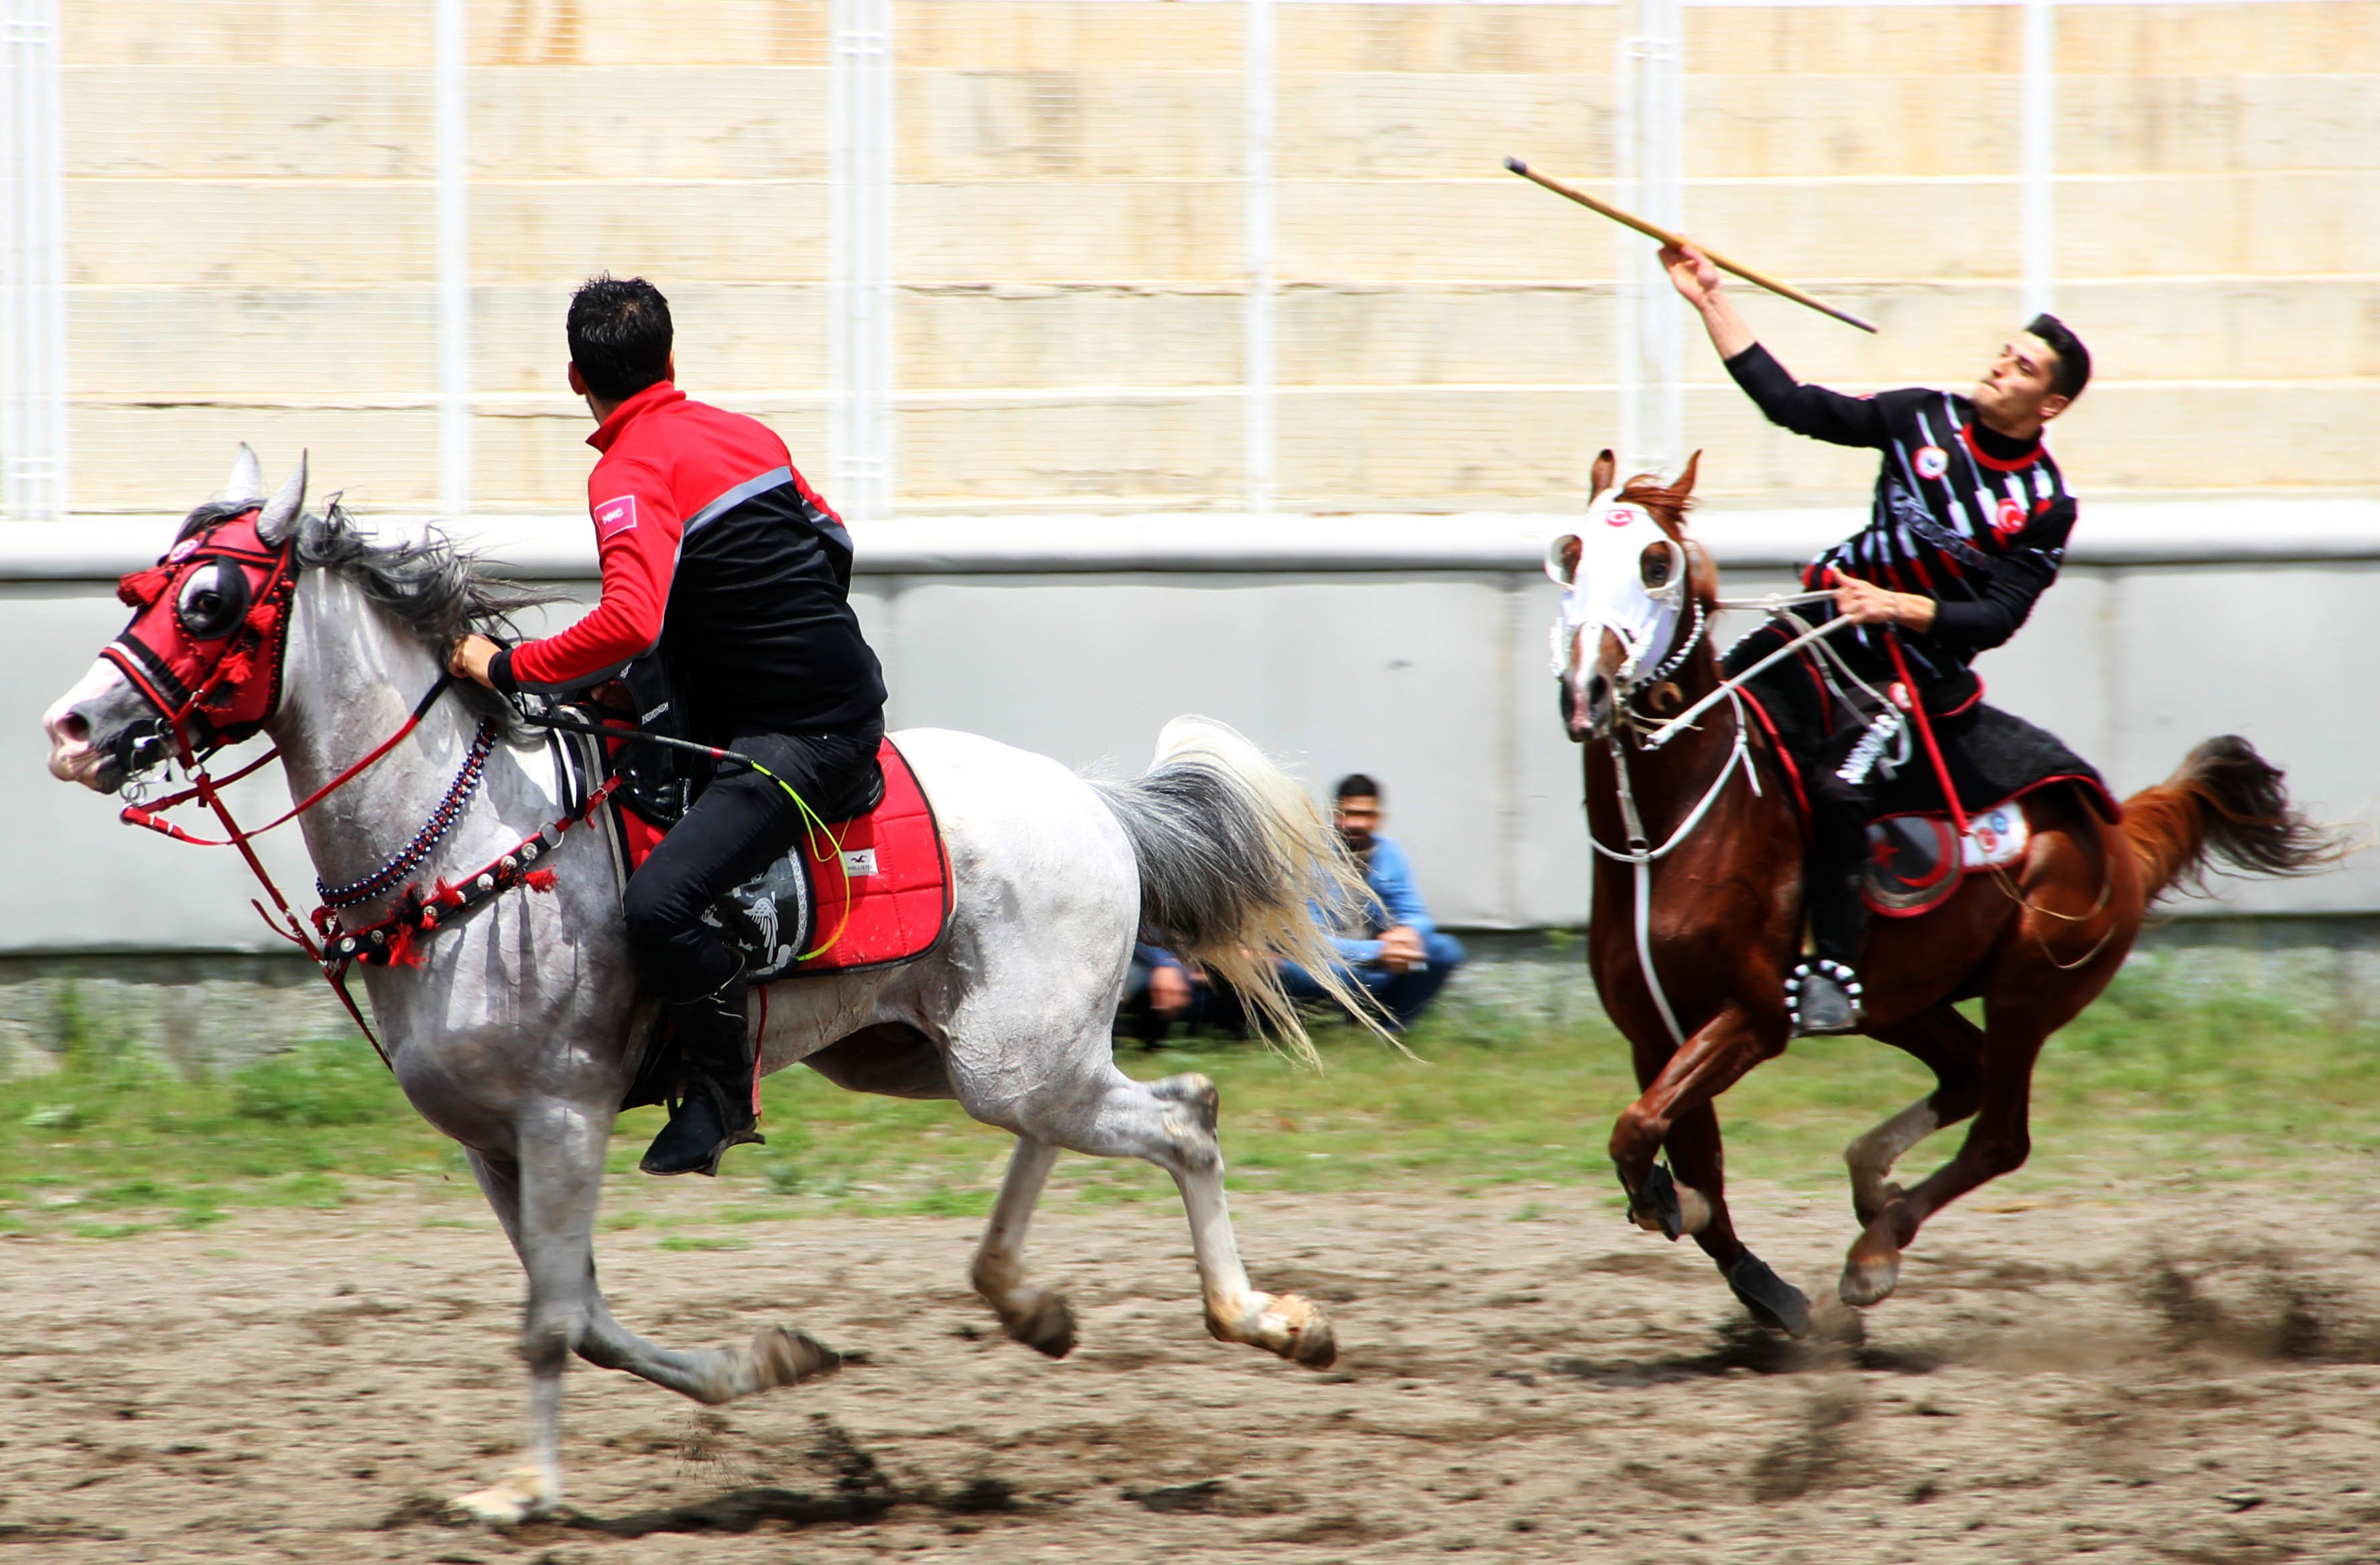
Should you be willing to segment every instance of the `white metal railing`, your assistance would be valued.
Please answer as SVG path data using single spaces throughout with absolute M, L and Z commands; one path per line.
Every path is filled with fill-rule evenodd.
M 0 28 L 5 28 L 5 74 L 0 74 L 0 510 L 14 517 L 39 519 L 63 516 L 67 506 L 67 431 L 66 419 L 64 214 L 58 0 L 0 0 Z
M 1574 514 L 1494 513 L 1314 516 L 1232 513 L 892 517 L 857 528 L 857 574 L 965 576 L 1184 572 L 1244 576 L 1307 572 L 1540 573 L 1547 540 L 1577 522 Z M 2380 500 L 2111 501 L 2088 504 L 2068 557 L 2070 567 L 2251 565 L 2312 562 L 2380 562 Z M 179 517 L 164 516 L 90 516 L 0 529 L 0 582 L 107 581 L 152 563 Z M 1865 511 L 1851 507 L 1698 512 L 1693 527 L 1726 571 L 1770 571 L 1797 565 L 1864 524 Z M 583 515 L 481 516 L 450 528 L 455 538 L 517 576 L 590 582 L 597 574 L 592 532 Z M 418 529 L 429 520 L 415 515 L 367 518 L 387 529 Z

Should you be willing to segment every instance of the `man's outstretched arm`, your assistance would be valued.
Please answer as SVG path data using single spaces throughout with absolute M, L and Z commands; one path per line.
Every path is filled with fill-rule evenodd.
M 1844 445 L 1881 449 L 1888 441 L 1884 415 L 1873 400 L 1848 396 L 1820 386 L 1801 384 L 1762 346 L 1734 308 L 1716 266 L 1692 248 L 1665 247 L 1659 253 L 1675 288 L 1701 316 L 1713 344 L 1731 375 L 1772 422 L 1801 434 Z

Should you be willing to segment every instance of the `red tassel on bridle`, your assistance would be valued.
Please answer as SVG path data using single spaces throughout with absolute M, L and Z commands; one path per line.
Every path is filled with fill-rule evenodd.
M 155 601 L 171 579 L 172 572 L 164 566 L 159 565 L 125 575 L 119 580 L 115 595 L 127 605 L 137 609 L 148 607 Z

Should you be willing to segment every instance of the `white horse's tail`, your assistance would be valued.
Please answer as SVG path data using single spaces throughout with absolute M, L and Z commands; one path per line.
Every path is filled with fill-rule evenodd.
M 1303 789 L 1239 733 L 1220 722 L 1187 715 L 1172 721 L 1160 734 L 1151 769 L 1135 780 L 1096 784 L 1132 843 L 1139 872 L 1143 934 L 1232 987 L 1265 1027 L 1306 1063 L 1319 1060 L 1277 967 L 1280 958 L 1297 963 L 1351 1013 L 1385 1037 L 1377 1003 L 1343 976 L 1328 929 L 1317 921 L 1317 910 L 1354 910 L 1373 900 L 1350 854 Z

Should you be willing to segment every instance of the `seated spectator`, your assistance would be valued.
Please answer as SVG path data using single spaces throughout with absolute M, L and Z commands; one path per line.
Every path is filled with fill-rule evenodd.
M 1209 1019 L 1217 999 L 1203 972 L 1187 967 L 1172 952 L 1152 944 L 1135 943 L 1119 1017 L 1123 1031 L 1149 1049 L 1162 1047 L 1173 1025 L 1194 1029 Z
M 1364 922 L 1333 937 L 1344 975 L 1371 992 L 1399 1030 L 1415 1021 L 1466 955 L 1460 942 L 1438 929 L 1414 882 L 1409 862 L 1394 841 L 1377 834 L 1383 816 L 1379 785 L 1368 776 L 1354 773 L 1342 780 L 1335 790 L 1334 822 L 1379 904 L 1363 909 Z M 1211 985 L 1207 975 L 1161 948 L 1136 943 L 1118 1018 L 1123 1031 L 1149 1049 L 1161 1048 L 1172 1025 L 1246 1036 L 1249 1022 L 1238 994 Z M 1286 962 L 1281 967 L 1288 992 L 1302 1001 L 1325 997 L 1310 972 Z
M 1381 788 L 1372 778 L 1357 772 L 1342 779 L 1334 791 L 1334 823 L 1379 904 L 1361 910 L 1361 925 L 1342 930 L 1335 940 L 1343 973 L 1369 990 L 1400 1029 L 1413 1024 L 1466 955 L 1460 942 L 1437 929 L 1415 882 L 1409 861 L 1394 841 L 1378 833 L 1384 818 Z M 1301 998 L 1317 998 L 1324 992 L 1310 974 L 1292 964 L 1282 964 L 1288 991 Z

